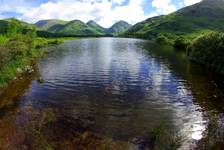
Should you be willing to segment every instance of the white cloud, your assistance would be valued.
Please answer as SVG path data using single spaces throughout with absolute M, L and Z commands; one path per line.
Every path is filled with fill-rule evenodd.
M 136 23 L 151 17 L 163 14 L 168 14 L 177 10 L 177 8 L 196 3 L 202 0 L 181 0 L 180 6 L 175 6 L 172 2 L 172 0 L 128 0 L 128 4 L 126 6 L 126 0 L 51 0 L 51 2 L 47 2 L 40 5 L 40 2 L 36 3 L 35 1 L 23 0 L 0 0 L 0 17 L 4 19 L 4 12 L 12 12 L 20 15 L 20 19 L 33 23 L 39 20 L 46 19 L 56 19 L 71 20 L 78 19 L 86 22 L 90 20 L 95 20 L 100 24 L 105 27 L 109 27 L 110 26 L 117 21 L 124 20 L 132 24 Z M 155 11 L 149 11 L 146 15 L 145 9 L 150 8 L 150 5 L 155 8 Z M 144 7 L 148 4 L 149 6 Z
M 168 14 L 173 12 L 177 10 L 176 6 L 171 3 L 171 0 L 153 0 L 152 2 L 152 6 L 156 8 L 156 12 L 160 14 Z
M 184 0 L 185 7 L 186 6 L 193 5 L 193 4 L 203 1 L 201 0 Z
M 111 0 L 111 2 L 119 4 L 121 4 L 126 1 L 124 0 Z
M 133 24 L 137 22 L 141 21 L 145 19 L 150 16 L 145 15 L 142 5 L 144 1 L 145 0 L 129 0 L 129 2 L 126 6 L 120 5 L 126 1 L 124 0 L 82 0 L 74 2 L 75 1 L 69 0 L 59 0 L 61 1 L 54 2 L 50 2 L 43 4 L 38 7 L 34 8 L 31 10 L 24 13 L 20 18 L 26 21 L 33 22 L 43 19 L 50 19 L 55 18 L 59 19 L 68 20 L 79 19 L 85 22 L 86 22 L 90 20 L 95 20 L 100 24 L 106 27 L 110 26 L 115 22 L 120 20 L 124 20 L 128 22 Z M 119 4 L 115 6 L 114 5 L 114 4 Z

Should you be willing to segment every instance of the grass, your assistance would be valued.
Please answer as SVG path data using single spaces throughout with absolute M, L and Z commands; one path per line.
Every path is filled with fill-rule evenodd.
M 10 39 L 6 37 L 7 36 L 0 35 L 0 45 L 3 45 Z

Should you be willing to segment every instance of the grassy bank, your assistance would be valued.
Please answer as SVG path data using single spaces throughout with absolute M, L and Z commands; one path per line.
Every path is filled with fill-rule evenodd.
M 17 34 L 9 38 L 10 37 L 4 36 L 0 36 L 0 88 L 6 87 L 8 83 L 19 75 L 27 73 L 29 74 L 33 72 L 34 70 L 32 64 L 36 58 L 38 58 L 44 55 L 44 51 L 38 49 L 38 48 L 45 47 L 50 45 L 62 43 L 62 42 L 67 39 L 48 39 L 36 37 L 35 34 L 31 33 L 26 33 L 28 34 Z
M 188 34 L 179 36 L 173 36 L 165 34 L 159 34 L 155 40 L 158 44 L 165 45 L 172 45 L 175 49 L 179 50 L 184 51 L 186 52 L 190 60 L 194 62 L 203 66 L 211 71 L 219 74 L 224 75 L 224 33 L 207 30 L 203 30 L 205 31 L 200 31 L 193 33 Z

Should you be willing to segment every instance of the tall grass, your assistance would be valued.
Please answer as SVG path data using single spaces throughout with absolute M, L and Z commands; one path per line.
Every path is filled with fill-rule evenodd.
M 3 45 L 10 39 L 6 37 L 7 36 L 0 35 L 0 45 Z

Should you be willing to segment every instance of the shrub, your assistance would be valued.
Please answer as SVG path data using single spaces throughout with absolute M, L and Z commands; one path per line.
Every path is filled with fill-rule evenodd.
M 5 36 L 0 35 L 0 45 L 4 45 L 8 40 L 9 39 Z
M 193 41 L 192 44 L 190 44 L 187 50 L 188 56 L 189 54 L 190 59 L 200 64 L 204 65 L 210 69 L 219 73 L 220 73 L 224 74 L 224 33 L 211 32 L 198 38 Z
M 162 34 L 158 34 L 160 35 L 157 35 L 156 42 L 160 44 L 168 44 L 169 42 L 168 38 Z
M 9 53 L 12 58 L 14 58 L 18 56 L 23 56 L 27 54 L 27 52 L 29 49 L 26 43 L 25 42 L 17 41 L 10 41 L 6 44 L 6 48 L 7 48 Z
M 185 50 L 186 50 L 188 45 L 189 45 L 189 42 L 182 37 L 177 38 L 174 42 L 174 46 L 176 49 Z

